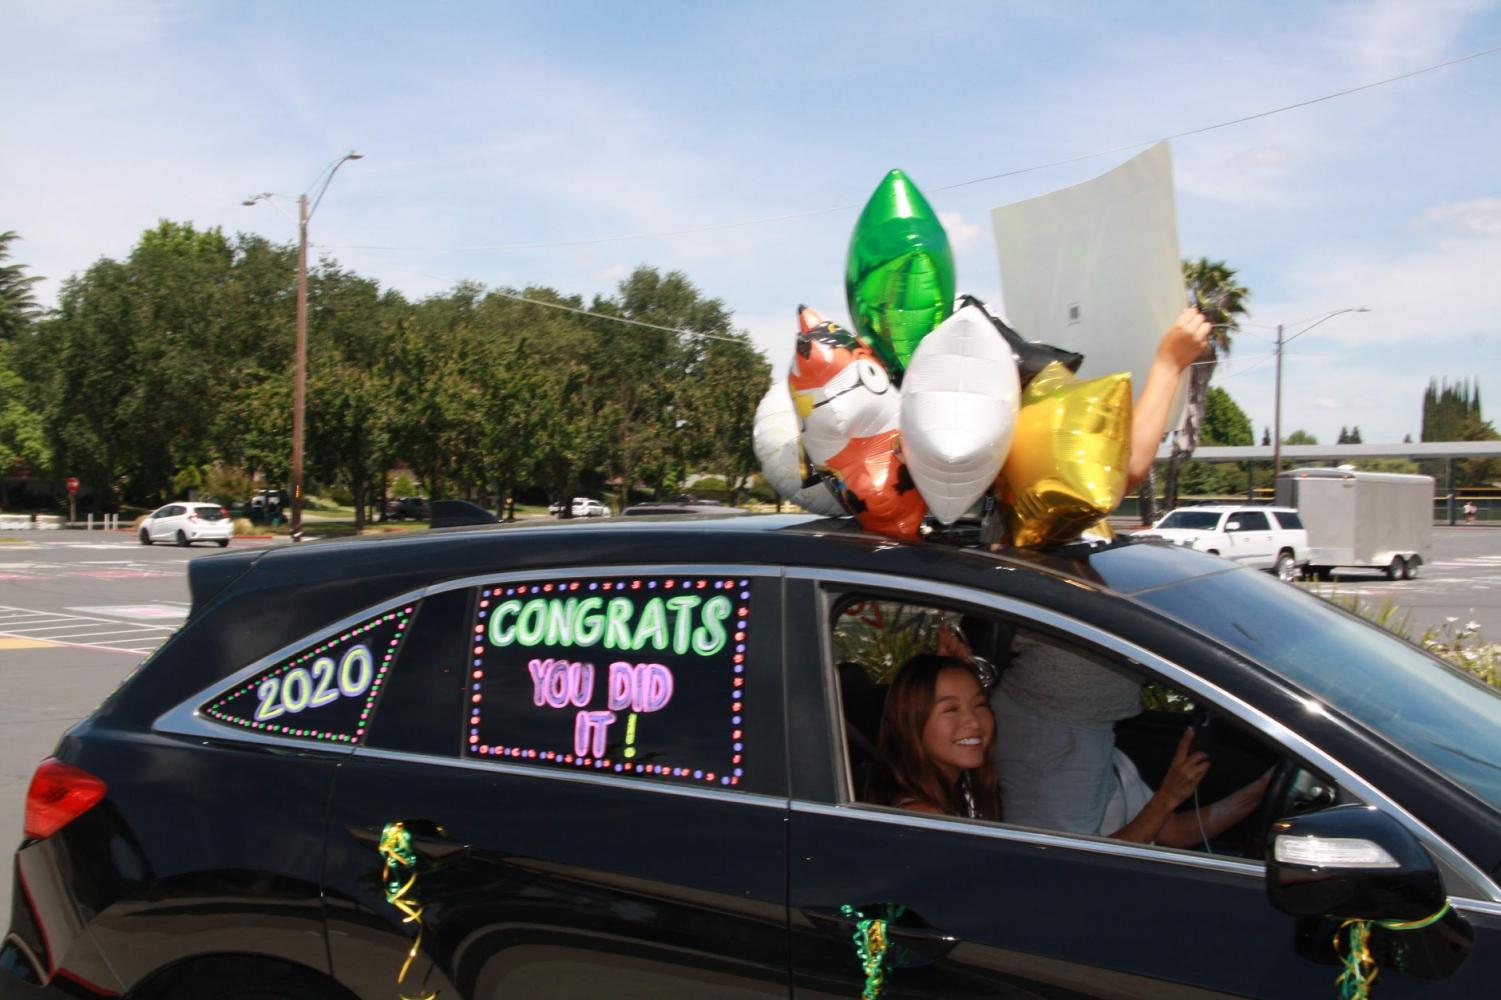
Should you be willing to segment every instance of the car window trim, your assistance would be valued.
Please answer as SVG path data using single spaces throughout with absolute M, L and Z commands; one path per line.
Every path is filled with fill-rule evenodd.
M 1211 855 L 1173 848 L 1030 828 L 958 817 L 924 813 L 858 802 L 831 804 L 795 799 L 789 804 L 793 812 L 957 833 L 1043 847 L 1170 863 L 1181 866 L 1252 877 L 1259 881 L 1266 877 L 1263 864 L 1226 855 Z
M 353 753 L 353 760 L 379 760 L 428 766 L 455 767 L 489 773 L 501 773 L 543 780 L 558 780 L 606 786 L 615 790 L 633 790 L 728 802 L 740 802 L 766 808 L 788 809 L 791 801 L 787 797 L 760 792 L 734 791 L 647 781 L 623 780 L 617 775 L 559 769 L 515 763 L 407 752 L 360 746 Z
M 1431 830 L 1427 825 L 1348 766 L 1249 703 L 1178 664 L 1129 641 L 1071 616 L 1008 596 L 928 579 L 849 570 L 788 567 L 785 572 L 787 579 L 810 580 L 816 584 L 922 594 L 923 598 L 982 607 L 1030 620 L 1079 638 L 1087 644 L 1102 648 L 1158 674 L 1176 686 L 1198 696 L 1334 778 L 1337 784 L 1383 811 L 1407 828 L 1443 865 L 1468 882 L 1467 888 L 1480 894 L 1479 899 L 1501 902 L 1501 890 L 1484 871 Z M 1167 848 L 1154 848 L 1165 859 L 1184 863 Z

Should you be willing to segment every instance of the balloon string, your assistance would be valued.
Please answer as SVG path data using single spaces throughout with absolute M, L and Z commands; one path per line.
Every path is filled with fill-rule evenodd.
M 1340 1000 L 1369 1000 L 1379 970 L 1369 948 L 1370 933 L 1373 926 L 1395 931 L 1419 930 L 1431 926 L 1448 914 L 1450 908 L 1447 902 L 1438 911 L 1427 917 L 1411 921 L 1382 921 L 1348 920 L 1341 924 L 1333 939 L 1335 950 L 1342 957 L 1344 968 L 1336 983 Z M 1341 938 L 1349 930 L 1347 947 L 1341 948 Z
M 384 825 L 378 847 L 378 851 L 384 863 L 380 879 L 385 887 L 385 900 L 403 914 L 402 924 L 416 923 L 417 932 L 397 976 L 397 993 L 399 1000 L 436 1000 L 437 992 L 423 992 L 417 997 L 407 997 L 403 988 L 406 977 L 420 950 L 423 933 L 422 921 L 423 909 L 415 894 L 417 857 L 411 846 L 411 835 L 400 821 Z

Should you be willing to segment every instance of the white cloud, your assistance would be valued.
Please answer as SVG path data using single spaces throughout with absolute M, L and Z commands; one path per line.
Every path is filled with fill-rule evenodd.
M 1175 166 L 1175 184 L 1180 191 L 1214 201 L 1245 208 L 1288 205 L 1293 199 L 1287 183 L 1295 172 L 1286 149 L 1271 147 L 1251 147 L 1239 149 L 1224 156 L 1210 150 L 1190 151 L 1179 157 Z
M 958 256 L 982 245 L 988 235 L 987 230 L 978 225 L 968 222 L 958 211 L 939 211 L 938 216 L 947 233 L 952 251 Z
M 1336 18 L 1345 29 L 1335 37 L 1336 43 L 1352 51 L 1354 72 L 1365 79 L 1376 79 L 1410 70 L 1453 54 L 1450 48 L 1461 38 L 1469 20 L 1494 4 L 1488 0 L 1377 0 L 1357 0 L 1346 5 Z
M 1465 233 L 1481 236 L 1501 237 L 1501 198 L 1485 197 L 1435 206 L 1424 213 L 1423 220 L 1428 223 L 1455 229 Z

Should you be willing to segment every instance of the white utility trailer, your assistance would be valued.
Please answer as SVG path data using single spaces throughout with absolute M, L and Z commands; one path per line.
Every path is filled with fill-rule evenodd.
M 1308 573 L 1322 579 L 1339 567 L 1383 568 L 1389 579 L 1412 579 L 1418 575 L 1420 566 L 1431 559 L 1434 483 L 1431 476 L 1357 471 L 1347 468 L 1309 468 L 1281 472 L 1276 479 L 1276 504 L 1296 508 L 1309 537 Z

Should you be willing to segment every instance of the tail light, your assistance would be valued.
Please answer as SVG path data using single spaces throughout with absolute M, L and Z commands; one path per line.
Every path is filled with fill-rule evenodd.
M 190 522 L 195 522 L 199 519 L 195 512 L 189 512 L 186 519 Z
M 106 794 L 106 785 L 103 780 L 83 770 L 49 757 L 41 763 L 34 774 L 26 797 L 24 831 L 28 838 L 44 838 L 49 837 L 97 804 Z
M 228 510 L 221 506 L 220 510 L 220 514 L 222 518 L 228 518 Z

